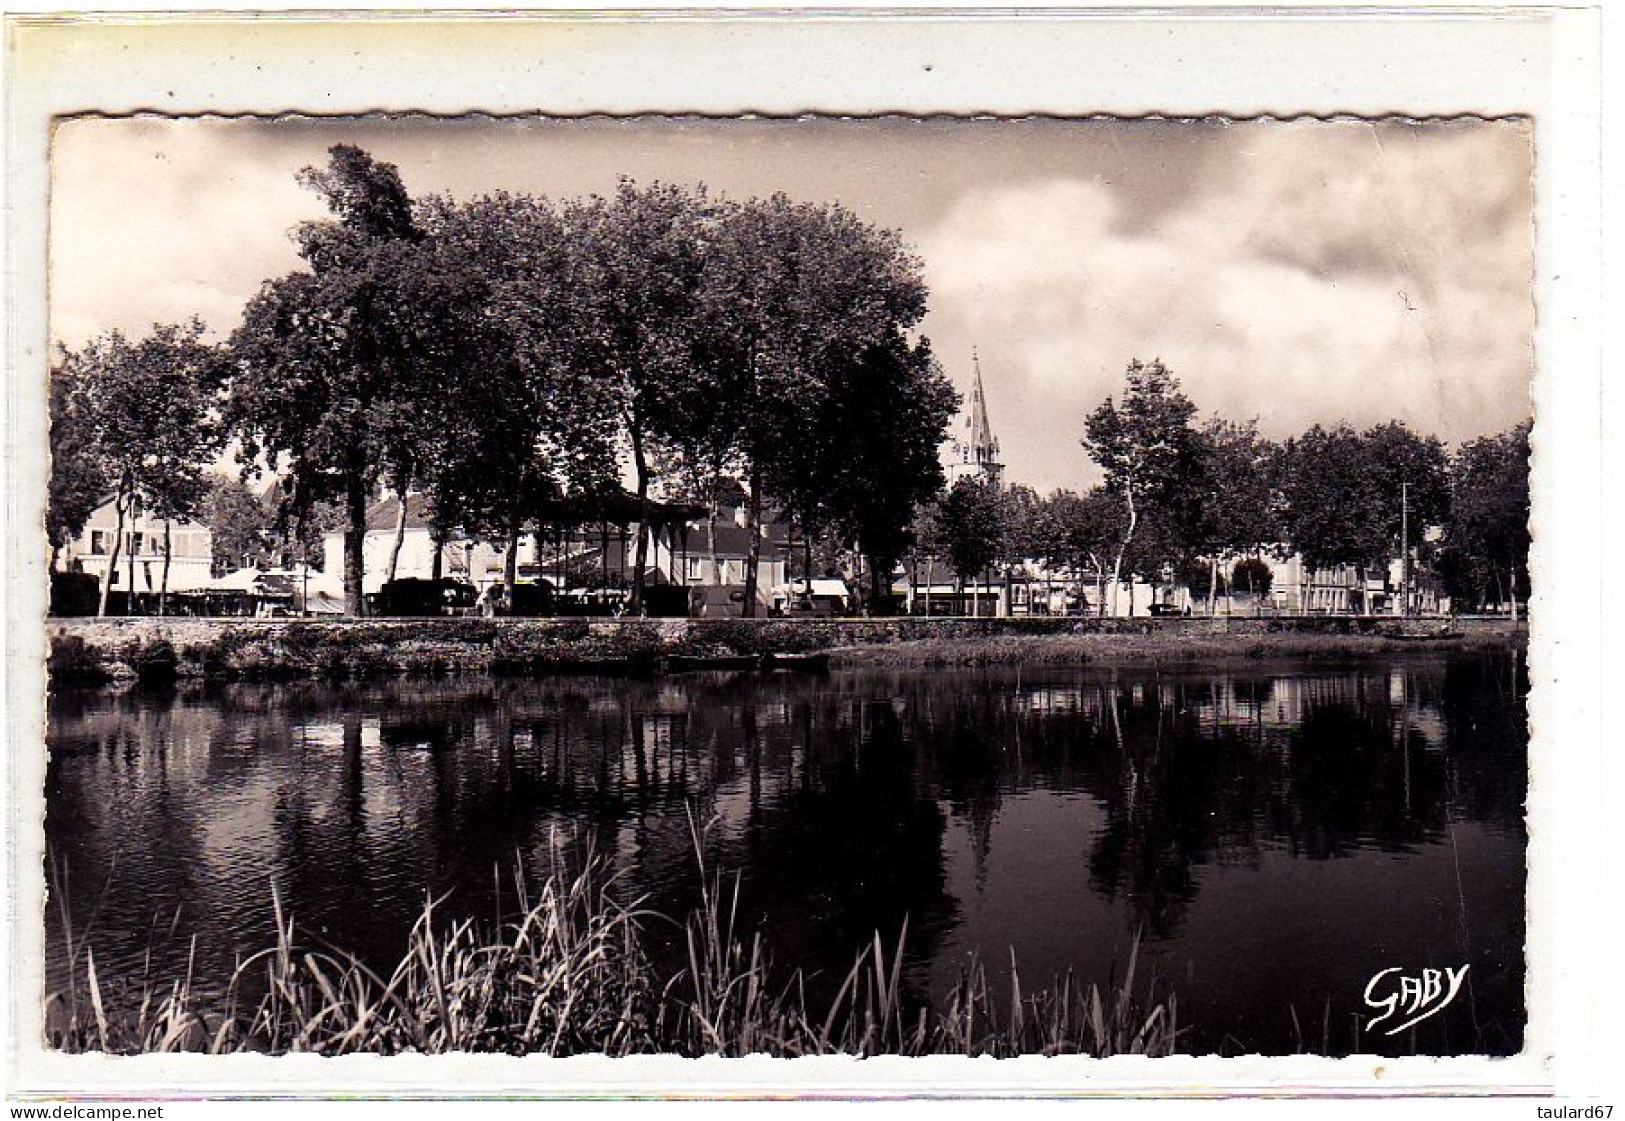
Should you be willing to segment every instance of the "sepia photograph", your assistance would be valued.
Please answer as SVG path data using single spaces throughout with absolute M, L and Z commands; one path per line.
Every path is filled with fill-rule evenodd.
M 52 144 L 51 584 L 46 1033 L 63 1050 L 756 1054 L 1516 1054 L 1523 1040 L 1529 452 L 1533 347 L 1531 133 L 1525 120 L 427 118 L 416 115 L 232 120 L 142 116 L 59 121 Z
M 1579 24 L 1532 11 L 1506 16 L 628 14 L 7 20 L 8 413 L 6 418 L 7 1095 L 32 1103 L 117 1100 L 160 1113 L 53 1113 L 61 1121 L 151 1121 L 191 1098 L 401 1099 L 1126 1097 L 1595 1095 L 1606 1060 L 1601 907 L 1608 893 L 1601 674 L 1601 380 L 1586 318 L 1594 265 L 1585 176 Z

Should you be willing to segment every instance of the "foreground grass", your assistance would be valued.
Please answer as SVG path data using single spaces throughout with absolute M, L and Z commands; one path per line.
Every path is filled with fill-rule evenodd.
M 1175 997 L 1155 1001 L 1153 982 L 1136 992 L 1137 938 L 1121 981 L 1106 991 L 1067 976 L 1043 991 L 1024 991 L 1012 956 L 1009 1000 L 994 1001 L 984 965 L 973 962 L 950 992 L 931 1004 L 911 1002 L 901 980 L 907 925 L 889 947 L 879 935 L 860 949 L 829 1003 L 815 1008 L 801 971 L 777 974 L 759 933 L 745 940 L 736 930 L 739 887 L 701 869 L 702 901 L 683 923 L 688 965 L 667 978 L 656 974 L 643 949 L 647 924 L 671 920 L 619 901 L 605 862 L 591 857 L 571 872 L 555 846 L 551 871 L 532 887 L 522 868 L 514 873 L 519 917 L 493 930 L 441 918 L 438 901 L 427 902 L 399 963 L 387 978 L 338 948 L 307 944 L 273 889 L 276 942 L 239 963 L 223 993 L 204 994 L 191 975 L 114 987 L 99 979 L 91 946 L 76 944 L 64 923 L 71 983 L 46 1001 L 47 1043 L 66 1052 L 444 1053 L 748 1055 L 965 1055 L 1174 1053 L 1181 1038 Z

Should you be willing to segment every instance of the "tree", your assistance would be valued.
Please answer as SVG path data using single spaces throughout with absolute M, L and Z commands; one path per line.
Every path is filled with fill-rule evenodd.
M 1221 562 L 1224 557 L 1244 553 L 1255 554 L 1279 537 L 1274 481 L 1273 477 L 1280 450 L 1256 431 L 1256 421 L 1241 425 L 1215 417 L 1202 427 L 1197 436 L 1198 466 L 1193 478 L 1191 542 L 1195 553 L 1208 563 L 1200 583 L 1208 586 L 1208 612 L 1214 614 L 1217 594 L 1224 583 Z
M 1358 433 L 1346 424 L 1328 430 L 1316 424 L 1301 436 L 1288 441 L 1283 448 L 1279 477 L 1282 497 L 1283 524 L 1288 542 L 1311 570 L 1335 565 L 1369 563 L 1373 553 L 1374 525 L 1379 524 L 1381 498 L 1371 486 L 1367 450 Z
M 212 415 L 214 388 L 220 379 L 219 351 L 202 341 L 204 326 L 195 320 L 183 325 L 155 325 L 150 334 L 132 343 L 118 330 L 99 336 L 77 352 L 64 352 L 61 368 L 76 425 L 108 481 L 115 507 L 116 525 L 106 578 L 102 585 L 98 614 L 105 616 L 111 587 L 122 548 L 126 519 L 135 515 L 138 507 L 165 524 L 164 565 L 159 610 L 167 597 L 171 520 L 193 515 L 205 493 L 204 467 L 220 447 L 219 432 Z
M 1529 526 L 1530 504 L 1529 487 L 1530 421 L 1503 433 L 1479 438 L 1462 445 L 1451 459 L 1449 470 L 1451 513 L 1442 542 L 1452 567 L 1451 593 L 1471 603 L 1510 602 L 1515 613 L 1520 582 L 1527 589 L 1527 566 L 1531 540 Z
M 1004 528 L 1000 555 L 996 562 L 1004 577 L 1007 597 L 1013 596 L 1012 588 L 1018 571 L 1027 579 L 1030 592 L 1030 574 L 1026 567 L 1039 558 L 1043 547 L 1042 500 L 1035 490 L 1026 485 L 1016 484 L 1000 488 L 1001 516 Z
M 941 490 L 944 480 L 938 451 L 960 399 L 924 340 L 913 344 L 898 335 L 861 353 L 856 360 L 834 371 L 822 412 L 814 419 L 821 438 L 809 442 L 809 455 L 780 469 L 798 482 L 790 488 L 793 508 L 800 510 L 809 531 L 824 530 L 841 546 L 860 551 L 867 560 L 870 585 L 867 598 L 881 610 L 889 610 L 891 577 L 912 542 L 911 526 L 916 508 Z
M 611 387 L 598 371 L 583 364 L 578 343 L 586 329 L 576 254 L 558 212 L 543 200 L 500 193 L 459 204 L 443 198 L 429 199 L 420 212 L 437 268 L 460 291 L 463 320 L 458 332 L 462 385 L 441 409 L 420 473 L 430 506 L 432 531 L 441 542 L 456 528 L 504 542 L 504 584 L 510 604 L 517 575 L 518 544 L 525 527 L 559 510 L 565 500 L 616 489 L 615 418 Z
M 1391 422 L 1360 433 L 1345 425 L 1328 430 L 1317 425 L 1283 447 L 1279 479 L 1283 524 L 1288 541 L 1311 569 L 1342 565 L 1353 566 L 1364 588 L 1367 571 L 1383 566 L 1412 546 L 1401 540 L 1403 491 L 1409 492 L 1409 522 L 1413 542 L 1422 527 L 1441 524 L 1447 514 L 1449 498 L 1444 450 L 1436 438 L 1417 436 L 1400 422 Z
M 1273 582 L 1273 570 L 1267 562 L 1256 556 L 1242 559 L 1231 568 L 1230 581 L 1233 587 L 1244 589 L 1250 594 L 1256 597 L 1256 602 L 1260 604 L 1269 595 Z
M 656 465 L 676 450 L 702 442 L 702 436 L 729 428 L 719 411 L 725 396 L 718 385 L 703 393 L 699 383 L 709 372 L 699 362 L 701 348 L 695 338 L 698 299 L 715 211 L 705 193 L 659 182 L 644 189 L 624 178 L 612 199 L 592 198 L 566 207 L 564 224 L 578 244 L 575 292 L 586 302 L 575 355 L 587 377 L 600 377 L 609 388 L 633 467 L 639 512 L 631 600 L 632 610 L 641 608 Z M 724 438 L 715 454 L 725 460 L 729 440 Z
M 1123 526 L 1111 569 L 1113 586 L 1119 587 L 1132 548 L 1138 543 L 1144 552 L 1146 524 L 1155 513 L 1161 529 L 1157 539 L 1178 542 L 1174 496 L 1192 476 L 1199 452 L 1191 422 L 1196 410 L 1160 359 L 1145 364 L 1135 358 L 1127 368 L 1125 389 L 1120 406 L 1110 397 L 1088 416 L 1082 443 L 1105 474 L 1105 489 L 1123 505 Z
M 1066 572 L 1075 581 L 1086 571 L 1092 571 L 1095 577 L 1097 614 L 1103 614 L 1105 609 L 1104 576 L 1108 563 L 1115 555 L 1122 538 L 1123 509 L 1120 501 L 1099 486 L 1081 496 L 1072 491 L 1058 490 L 1045 500 L 1046 512 L 1044 521 L 1048 525 L 1046 555 L 1048 563 Z
M 1387 542 L 1378 561 L 1382 566 L 1395 557 L 1401 558 L 1404 602 L 1403 610 L 1409 614 L 1411 590 L 1425 532 L 1442 528 L 1450 513 L 1449 461 L 1442 442 L 1435 437 L 1417 435 L 1401 421 L 1391 421 L 1365 431 L 1373 488 L 1388 500 L 1377 507 L 1382 511 L 1379 530 Z
M 922 614 L 930 615 L 930 585 L 934 584 L 935 566 L 945 555 L 941 515 L 943 494 L 939 492 L 918 504 L 913 512 L 908 531 L 908 540 L 903 559 L 908 569 L 911 588 L 911 600 L 917 600 L 920 581 L 919 575 L 921 564 L 926 566 L 927 595 Z
M 1007 572 L 1024 563 L 1042 558 L 1047 543 L 1043 521 L 1044 500 L 1030 487 L 1017 483 L 1001 491 L 1001 497 L 1005 506 L 1004 517 L 1007 530 L 1004 543 L 1004 554 L 1000 559 Z
M 273 517 L 266 503 L 241 479 L 233 477 L 216 477 L 210 481 L 208 490 L 200 506 L 200 517 L 211 533 L 213 564 L 217 571 L 245 567 L 271 549 Z
M 958 479 L 942 502 L 941 529 L 949 560 L 960 582 L 977 578 L 999 559 L 1004 550 L 1007 533 L 1004 503 L 996 485 L 992 482 L 967 476 Z
M 348 613 L 363 614 L 363 554 L 368 496 L 381 479 L 404 497 L 420 466 L 425 435 L 437 430 L 440 407 L 457 393 L 461 375 L 457 337 L 467 305 L 456 276 L 435 268 L 397 170 L 352 146 L 330 148 L 327 168 L 305 168 L 299 180 L 322 195 L 335 219 L 298 226 L 295 237 L 307 268 L 266 283 L 245 308 L 243 322 L 229 341 L 235 364 L 229 413 L 245 464 L 262 456 L 286 474 L 289 490 L 306 507 L 329 498 L 341 501 L 345 512 L 344 585 Z
M 84 411 L 85 404 L 79 385 L 61 368 L 52 371 L 49 383 L 49 445 L 51 461 L 47 505 L 47 535 L 52 552 L 50 568 L 55 571 L 59 550 L 79 536 L 91 514 L 106 499 L 109 487 L 106 465 L 96 454 L 94 435 Z
M 273 486 L 262 501 L 268 514 L 267 541 L 273 563 L 280 567 L 302 566 L 308 569 L 325 567 L 325 535 L 335 531 L 342 532 L 346 523 L 345 514 L 340 504 L 330 501 L 308 503 L 277 485 Z
M 1012 526 L 1012 535 L 1019 545 L 1012 550 L 1037 563 L 1043 573 L 1046 598 L 1052 587 L 1054 575 L 1059 572 L 1066 573 L 1069 581 L 1073 575 L 1067 571 L 1067 552 L 1064 539 L 1062 516 L 1063 496 L 1075 500 L 1077 496 L 1069 492 L 1058 490 L 1047 496 L 1032 495 L 1031 508 L 1027 510 L 1025 523 Z
M 815 466 L 830 462 L 831 429 L 819 419 L 840 412 L 829 404 L 843 378 L 876 347 L 894 346 L 923 317 L 927 301 L 919 261 L 905 248 L 897 234 L 868 225 L 840 206 L 799 204 L 779 195 L 721 208 L 702 283 L 698 343 L 703 363 L 722 387 L 742 475 L 751 497 L 750 525 L 759 527 L 764 494 L 771 492 L 803 527 L 835 522 Z M 761 542 L 756 534 L 746 566 L 745 610 L 754 614 Z M 901 368 L 924 368 L 923 358 L 916 358 Z M 895 510 L 882 520 L 893 523 Z

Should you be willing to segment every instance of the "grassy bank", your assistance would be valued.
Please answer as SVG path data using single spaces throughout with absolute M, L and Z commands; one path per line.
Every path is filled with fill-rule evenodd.
M 1402 637 L 1409 628 L 1397 620 L 1343 617 L 1281 617 L 1254 619 L 1034 619 L 712 620 L 458 619 L 324 622 L 179 619 L 55 620 L 48 625 L 52 681 L 100 683 L 123 680 L 349 678 L 462 674 L 519 675 L 566 672 L 654 672 L 676 660 L 824 652 L 835 665 L 1109 664 L 1164 660 L 1185 661 L 1237 656 L 1348 656 L 1393 649 L 1396 645 L 1465 646 L 1521 642 L 1522 626 L 1492 619 L 1453 623 L 1451 636 L 1419 640 Z
M 1237 658 L 1337 659 L 1393 652 L 1400 649 L 1463 649 L 1503 646 L 1524 641 L 1521 630 L 1483 628 L 1441 638 L 1412 639 L 1379 634 L 1304 632 L 1254 633 L 1219 633 L 1161 632 L 1121 635 L 1013 635 L 954 640 L 928 638 L 885 645 L 850 647 L 831 652 L 830 666 L 841 668 L 884 667 L 936 667 L 994 665 L 1113 665 L 1198 663 Z
M 815 1007 L 801 973 L 776 971 L 761 937 L 736 931 L 737 885 L 700 869 L 703 902 L 682 922 L 689 965 L 666 977 L 653 970 L 644 951 L 645 930 L 667 920 L 620 898 L 603 862 L 591 859 L 571 870 L 555 850 L 552 869 L 536 883 L 515 872 L 519 915 L 496 930 L 443 917 L 444 901 L 427 903 L 398 964 L 387 978 L 340 949 L 306 939 L 273 891 L 267 902 L 276 919 L 276 942 L 241 962 L 222 993 L 206 994 L 190 974 L 112 985 L 98 977 L 93 949 L 65 933 L 72 982 L 46 1000 L 48 1044 L 68 1052 L 440 1053 L 748 1055 L 965 1055 L 1173 1053 L 1181 1039 L 1175 999 L 1157 1000 L 1155 984 L 1136 987 L 1137 943 L 1120 982 L 1108 991 L 1066 977 L 1047 990 L 1027 991 L 1011 966 L 1011 996 L 1007 1004 L 991 999 L 985 967 L 973 962 L 950 992 L 931 1002 L 911 1001 L 901 980 L 907 926 L 890 945 L 879 936 L 857 951 L 832 1000 Z

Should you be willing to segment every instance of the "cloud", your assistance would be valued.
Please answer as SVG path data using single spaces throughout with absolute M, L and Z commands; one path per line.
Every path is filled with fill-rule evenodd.
M 1124 222 L 1133 205 L 1106 185 L 1072 178 L 1000 187 L 967 194 L 920 243 L 934 302 L 930 327 L 942 353 L 977 344 L 989 373 L 989 397 L 1008 424 L 1041 415 L 1052 429 L 1063 414 L 1077 433 L 1087 410 L 1120 387 L 1123 368 L 1131 358 L 1163 358 L 1201 409 L 1239 419 L 1258 417 L 1264 430 L 1281 437 L 1318 423 L 1372 424 L 1394 416 L 1453 441 L 1508 427 L 1527 415 L 1533 329 L 1528 136 L 1521 127 L 1420 127 L 1270 123 L 1234 127 L 1223 139 L 1232 157 L 1216 161 L 1184 205 L 1146 226 Z M 1012 475 L 1046 485 L 1084 485 L 1095 476 L 1074 442 L 1040 447 L 1004 440 Z
M 323 213 L 319 199 L 294 181 L 298 167 L 324 162 L 326 145 L 350 140 L 399 165 L 412 192 L 528 189 L 563 196 L 606 187 L 620 171 L 698 181 L 739 197 L 781 187 L 804 199 L 835 199 L 900 232 L 923 256 L 934 309 L 923 326 L 963 389 L 976 345 L 1012 478 L 1043 486 L 1086 486 L 1096 476 L 1078 442 L 1085 412 L 1119 387 L 1128 360 L 1162 356 L 1204 411 L 1258 420 L 1277 437 L 1344 418 L 1360 426 L 1397 416 L 1452 441 L 1507 428 L 1528 415 L 1532 363 L 1530 130 L 1516 123 L 1210 122 L 949 122 L 921 128 L 737 125 L 671 127 L 660 122 L 518 124 L 368 121 L 242 122 L 80 119 L 59 125 L 52 150 L 51 333 L 72 347 L 113 326 L 129 332 L 196 315 L 224 335 L 261 282 L 298 265 L 288 228 Z
M 323 216 L 320 199 L 294 182 L 293 168 L 322 161 L 322 145 L 313 142 L 308 158 L 284 151 L 276 160 L 254 159 L 250 135 L 231 132 L 225 122 L 179 128 L 168 122 L 82 119 L 61 124 L 53 140 L 53 219 L 49 238 L 52 337 L 72 347 L 109 328 L 139 334 L 156 322 L 179 322 L 198 315 L 217 335 L 229 332 L 239 322 L 244 300 L 265 278 L 282 274 L 300 264 L 287 230 L 296 221 Z

